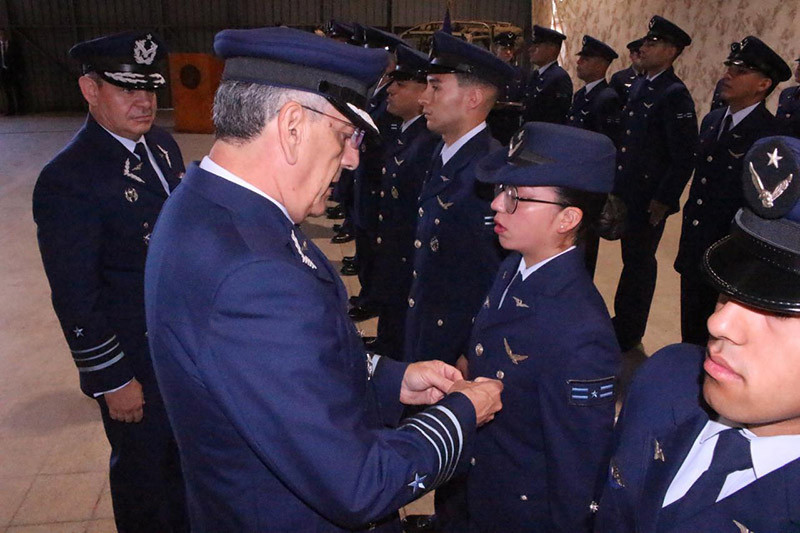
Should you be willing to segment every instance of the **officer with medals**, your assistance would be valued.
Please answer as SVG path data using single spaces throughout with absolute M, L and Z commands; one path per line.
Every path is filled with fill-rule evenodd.
M 193 532 L 400 531 L 395 510 L 449 479 L 461 461 L 477 426 L 489 420 L 500 407 L 500 381 L 464 382 L 456 368 L 434 360 L 411 366 L 367 353 L 347 313 L 347 292 L 331 263 L 298 226 L 309 216 L 323 215 L 330 185 L 344 168 L 356 168 L 364 134 L 377 135 L 377 128 L 365 110 L 368 92 L 386 68 L 386 51 L 358 48 L 287 27 L 220 31 L 213 48 L 225 61 L 222 81 L 214 98 L 215 141 L 208 156 L 190 167 L 181 186 L 166 205 L 152 239 L 146 272 L 145 297 L 153 358 L 187 472 L 188 507 Z M 436 403 L 395 428 L 405 404 L 424 405 Z
M 556 62 L 566 36 L 557 31 L 534 24 L 531 43 L 528 50 L 531 63 L 536 66 L 528 79 L 525 90 L 523 102 L 523 122 L 537 121 L 561 124 L 566 124 L 573 93 L 573 85 L 568 73 Z
M 374 266 L 369 284 L 375 301 L 380 309 L 376 341 L 369 346 L 371 350 L 397 359 L 401 359 L 405 325 L 406 303 L 412 280 L 412 263 L 415 249 L 413 244 L 418 216 L 417 202 L 433 153 L 441 138 L 428 130 L 419 100 L 426 87 L 427 56 L 406 46 L 399 46 L 396 51 L 398 65 L 389 76 L 392 81 L 387 88 L 387 112 L 402 120 L 398 134 L 385 143 L 378 211 Z
M 611 77 L 608 85 L 615 90 L 618 94 L 623 105 L 627 101 L 631 87 L 638 77 L 642 76 L 644 72 L 641 66 L 640 51 L 643 39 L 637 39 L 625 45 L 629 52 L 629 57 L 631 62 L 630 66 L 614 73 Z
M 800 141 L 790 137 L 770 137 L 757 140 L 745 157 L 741 179 L 746 205 L 736 213 L 729 235 L 710 246 L 703 256 L 703 269 L 720 295 L 714 312 L 708 320 L 709 338 L 705 347 L 686 344 L 671 345 L 650 357 L 642 366 L 630 388 L 616 428 L 615 447 L 598 516 L 597 532 L 646 531 L 663 533 L 706 532 L 795 532 L 800 522 L 800 354 L 800 183 Z
M 776 116 L 784 125 L 785 133 L 800 138 L 800 85 L 783 89 L 780 95 Z M 794 70 L 794 81 L 800 84 L 800 58 L 795 60 L 797 64 Z
M 184 171 L 183 156 L 171 135 L 153 124 L 157 108 L 155 91 L 166 84 L 159 62 L 166 56 L 164 43 L 152 32 L 127 32 L 78 43 L 68 54 L 81 64 L 80 90 L 90 109 L 85 123 L 68 145 L 42 169 L 33 193 L 33 213 L 41 255 L 52 293 L 52 302 L 79 373 L 81 390 L 98 402 L 107 437 L 111 445 L 110 486 L 116 526 L 120 532 L 187 531 L 183 484 L 177 447 L 168 421 L 148 351 L 144 309 L 144 266 L 151 234 L 164 202 L 178 185 Z
M 515 69 L 515 75 L 507 81 L 502 90 L 494 107 L 487 118 L 487 124 L 493 136 L 503 145 L 507 145 L 514 133 L 520 128 L 522 107 L 521 101 L 524 83 L 524 76 L 522 71 L 515 63 L 517 34 L 510 31 L 500 33 L 494 37 L 492 49 L 495 55 Z
M 602 135 L 565 126 L 530 122 L 515 136 L 508 150 L 496 150 L 478 165 L 479 180 L 496 186 L 494 228 L 504 249 L 514 252 L 503 262 L 473 326 L 467 351 L 468 375 L 498 378 L 504 382 L 504 409 L 491 424 L 479 430 L 472 452 L 466 485 L 464 522 L 448 529 L 452 531 L 589 532 L 592 528 L 592 507 L 597 503 L 607 467 L 613 425 L 620 354 L 607 308 L 585 268 L 582 250 L 578 247 L 590 227 L 596 224 L 613 183 L 615 151 L 612 141 Z
M 410 362 L 437 358 L 452 364 L 464 353 L 471 325 L 502 259 L 502 251 L 492 230 L 491 189 L 476 182 L 475 170 L 479 159 L 500 144 L 491 137 L 485 121 L 503 84 L 513 73 L 513 68 L 486 50 L 443 32 L 435 32 L 428 74 L 428 85 L 420 100 L 429 130 L 442 136 L 442 142 L 434 152 L 432 163 L 419 198 L 411 288 L 408 297 L 403 360 Z
M 694 169 L 692 155 L 697 143 L 697 124 L 694 103 L 688 89 L 675 73 L 672 64 L 692 39 L 680 27 L 659 16 L 653 16 L 640 51 L 642 68 L 647 71 L 647 76 L 636 79 L 623 112 L 614 195 L 622 199 L 627 208 L 626 226 L 621 241 L 623 267 L 614 301 L 614 322 L 618 340 L 623 351 L 640 350 L 647 323 L 657 277 L 656 252 L 663 233 L 667 216 L 679 210 L 679 198 Z
M 750 35 L 741 41 L 732 44 L 730 54 L 725 62 L 727 69 L 722 81 L 721 96 L 729 104 L 704 116 L 700 130 L 700 140 L 695 159 L 695 172 L 687 201 L 684 205 L 680 243 L 674 268 L 681 274 L 681 326 L 682 342 L 704 345 L 709 337 L 705 322 L 714 310 L 717 298 L 717 290 L 708 283 L 701 269 L 703 253 L 712 244 L 727 234 L 734 215 L 745 204 L 740 178 L 743 168 L 744 156 L 757 139 L 780 133 L 780 123 L 765 107 L 765 100 L 778 84 L 791 76 L 791 70 L 782 58 L 761 40 Z
M 356 25 L 363 47 L 387 50 L 390 59 L 385 71 L 369 100 L 367 110 L 381 133 L 380 142 L 368 142 L 361 145 L 360 166 L 353 172 L 354 188 L 354 203 L 351 215 L 355 231 L 356 256 L 357 272 L 361 287 L 360 293 L 354 300 L 348 315 L 355 321 L 362 321 L 379 315 L 379 304 L 375 299 L 371 283 L 374 271 L 375 251 L 378 227 L 378 207 L 382 173 L 382 163 L 386 149 L 394 140 L 399 130 L 399 118 L 387 112 L 387 90 L 392 81 L 388 74 L 394 71 L 396 64 L 395 49 L 406 45 L 398 36 L 372 27 Z

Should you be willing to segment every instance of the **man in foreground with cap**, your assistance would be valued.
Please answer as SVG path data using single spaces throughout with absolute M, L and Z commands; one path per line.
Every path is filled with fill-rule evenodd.
M 741 183 L 747 205 L 737 213 L 729 235 L 711 246 L 704 254 L 703 269 L 720 294 L 714 314 L 708 320 L 709 339 L 706 347 L 684 344 L 670 346 L 653 355 L 640 369 L 629 392 L 616 428 L 616 447 L 598 517 L 598 532 L 643 531 L 684 533 L 689 531 L 794 532 L 800 522 L 800 354 L 800 245 L 800 160 L 800 141 L 787 137 L 771 137 L 758 140 L 747 154 Z
M 566 123 L 573 93 L 573 84 L 568 74 L 557 62 L 561 47 L 566 36 L 557 31 L 534 24 L 531 44 L 528 49 L 530 60 L 535 68 L 528 79 L 525 91 L 524 100 L 523 122 L 539 121 L 560 124 Z
M 582 48 L 578 53 L 577 76 L 586 84 L 575 93 L 569 115 L 568 125 L 604 134 L 614 143 L 618 143 L 621 106 L 619 96 L 615 90 L 610 88 L 605 78 L 608 67 L 618 56 L 610 46 L 586 34 L 582 41 Z M 599 236 L 591 229 L 584 240 L 584 255 L 588 271 L 593 276 L 595 271 L 599 247 Z
M 614 73 L 611 77 L 608 85 L 617 92 L 620 98 L 620 102 L 624 105 L 627 101 L 631 87 L 638 77 L 642 76 L 644 72 L 641 66 L 640 57 L 640 49 L 644 39 L 637 39 L 625 45 L 629 52 L 630 66 Z
M 784 125 L 784 131 L 789 135 L 800 138 L 800 85 L 783 89 L 780 95 L 776 116 Z M 794 81 L 800 84 L 800 58 L 795 60 L 796 64 L 794 71 Z
M 111 445 L 110 486 L 116 524 L 119 532 L 187 531 L 184 494 L 177 447 L 166 415 L 149 354 L 144 313 L 144 268 L 151 232 L 164 202 L 177 185 L 184 169 L 181 152 L 170 134 L 153 124 L 157 107 L 155 90 L 166 84 L 158 63 L 166 56 L 164 44 L 152 33 L 127 32 L 76 44 L 69 54 L 83 66 L 79 86 L 90 110 L 86 122 L 70 143 L 42 170 L 33 193 L 33 212 L 41 255 L 52 293 L 52 302 L 79 373 L 81 390 L 98 401 L 106 434 Z
M 725 62 L 727 69 L 722 79 L 721 94 L 728 105 L 710 113 L 702 120 L 699 145 L 696 151 L 694 176 L 687 201 L 684 206 L 680 244 L 674 268 L 681 274 L 681 324 L 682 342 L 704 345 L 708 338 L 706 322 L 716 306 L 717 290 L 707 282 L 701 267 L 703 253 L 708 247 L 728 233 L 731 221 L 738 210 L 745 205 L 741 182 L 743 157 L 755 141 L 760 138 L 779 133 L 779 123 L 767 109 L 764 102 L 778 84 L 791 76 L 791 70 L 784 60 L 762 41 L 754 36 L 748 36 L 741 41 L 732 44 L 730 54 Z
M 209 155 L 189 169 L 181 187 L 165 207 L 152 240 L 146 278 L 147 321 L 154 362 L 180 447 L 186 475 L 189 513 L 193 532 L 399 530 L 396 510 L 451 477 L 474 434 L 475 427 L 491 419 L 500 406 L 498 381 L 464 382 L 456 369 L 437 360 L 410 366 L 368 353 L 347 313 L 347 292 L 329 261 L 298 226 L 307 216 L 322 216 L 330 186 L 344 167 L 355 169 L 365 130 L 378 133 L 365 109 L 367 93 L 386 67 L 386 52 L 357 48 L 287 27 L 222 31 L 215 37 L 215 52 L 225 60 L 223 79 L 214 99 L 216 139 Z M 405 404 L 421 405 L 439 402 L 393 429 Z
M 513 68 L 485 50 L 446 33 L 436 31 L 428 74 L 428 85 L 420 100 L 429 130 L 442 135 L 442 143 L 434 152 L 432 164 L 419 198 L 411 290 L 408 296 L 404 352 L 404 360 L 410 362 L 438 358 L 452 365 L 465 350 L 472 319 L 479 309 L 503 256 L 493 230 L 490 187 L 477 184 L 474 170 L 481 157 L 499 145 L 491 136 L 485 121 L 496 100 L 499 88 L 513 72 Z
M 402 359 L 407 299 L 412 280 L 413 243 L 418 216 L 417 202 L 433 153 L 441 138 L 428 130 L 419 100 L 426 88 L 427 56 L 406 46 L 397 47 L 397 67 L 390 75 L 391 82 L 387 88 L 387 112 L 400 119 L 399 132 L 386 140 L 383 154 L 375 246 L 375 257 L 370 284 L 374 300 L 380 308 L 376 342 L 369 346 L 370 350 L 398 359 Z
M 697 142 L 697 123 L 693 100 L 687 88 L 674 72 L 673 63 L 685 47 L 691 43 L 691 38 L 675 24 L 659 16 L 653 16 L 640 51 L 641 64 L 647 75 L 636 80 L 623 112 L 614 195 L 622 199 L 627 208 L 626 227 L 621 239 L 623 267 L 614 301 L 614 324 L 622 351 L 639 350 L 646 328 L 657 277 L 656 252 L 663 233 L 667 216 L 679 210 L 679 198 L 693 170 L 692 156 Z

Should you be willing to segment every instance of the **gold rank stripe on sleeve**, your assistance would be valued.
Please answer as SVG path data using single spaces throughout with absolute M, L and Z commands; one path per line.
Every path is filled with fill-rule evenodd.
M 80 373 L 95 372 L 106 368 L 114 364 L 123 358 L 124 354 L 115 335 L 104 342 L 94 347 L 82 350 L 71 350 L 74 361 Z M 80 328 L 75 329 L 80 331 Z

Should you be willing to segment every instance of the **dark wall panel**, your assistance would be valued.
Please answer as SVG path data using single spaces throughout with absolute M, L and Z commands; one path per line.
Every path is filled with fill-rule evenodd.
M 171 51 L 212 53 L 213 36 L 221 29 L 270 26 L 280 24 L 311 30 L 332 18 L 399 30 L 432 20 L 440 20 L 445 12 L 446 0 L 134 0 L 0 0 L 0 22 L 7 21 L 12 37 L 22 51 L 23 74 L 22 81 L 28 111 L 55 111 L 84 109 L 84 103 L 77 87 L 78 66 L 68 58 L 67 51 L 76 42 L 115 32 L 136 28 L 155 30 L 163 36 Z M 454 18 L 509 21 L 523 27 L 530 22 L 531 0 L 455 0 Z M 158 92 L 160 106 L 171 105 L 169 90 L 165 89 Z

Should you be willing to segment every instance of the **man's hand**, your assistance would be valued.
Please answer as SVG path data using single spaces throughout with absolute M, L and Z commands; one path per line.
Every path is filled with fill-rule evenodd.
M 476 422 L 478 427 L 492 420 L 495 414 L 502 409 L 501 394 L 504 386 L 502 382 L 498 380 L 483 377 L 479 377 L 474 381 L 457 381 L 447 393 L 460 392 L 467 396 L 475 408 L 476 416 Z
M 428 405 L 433 404 L 441 400 L 456 381 L 463 379 L 461 374 L 456 368 L 441 361 L 435 360 L 431 361 L 424 361 L 411 364 L 406 369 L 401 386 L 400 397 L 401 402 L 408 405 Z
M 650 213 L 649 222 L 652 226 L 656 226 L 662 222 L 666 216 L 668 211 L 668 206 L 656 200 L 651 200 L 648 209 L 648 213 Z
M 143 406 L 145 402 L 143 396 L 142 387 L 135 378 L 122 388 L 116 391 L 104 394 L 104 398 L 109 410 L 110 417 L 115 420 L 128 423 L 141 421 L 143 417 Z

